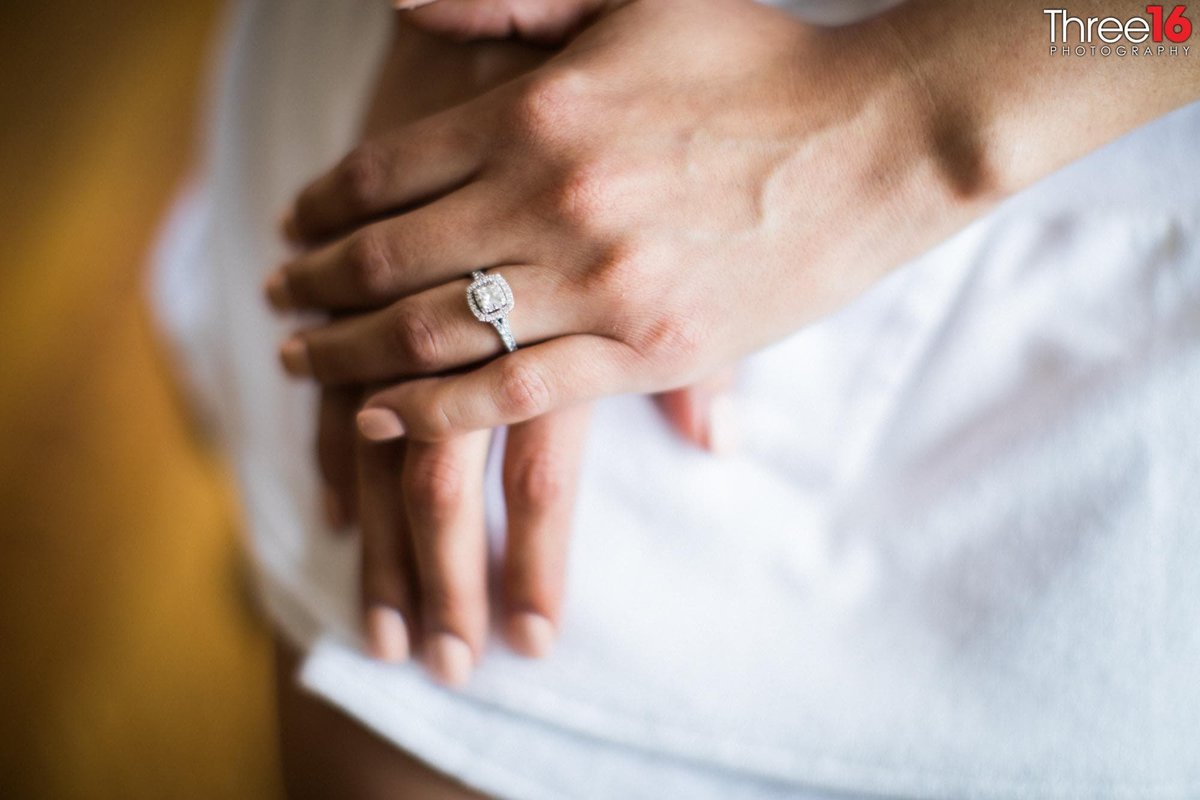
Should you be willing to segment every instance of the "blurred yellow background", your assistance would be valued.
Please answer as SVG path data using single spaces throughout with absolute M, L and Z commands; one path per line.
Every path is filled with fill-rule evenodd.
M 0 399 L 0 798 L 249 798 L 277 796 L 267 637 L 246 600 L 236 540 L 237 524 L 221 469 L 190 429 L 145 308 L 144 256 L 162 214 L 187 167 L 194 143 L 196 99 L 219 10 L 216 1 L 148 0 L 101 2 L 3 3 L 0 10 Z

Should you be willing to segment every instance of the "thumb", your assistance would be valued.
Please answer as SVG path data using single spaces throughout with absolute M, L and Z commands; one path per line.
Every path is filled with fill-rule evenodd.
M 671 427 L 685 439 L 699 447 L 719 455 L 725 455 L 737 448 L 737 422 L 730 392 L 737 375 L 732 368 L 717 373 L 691 386 L 655 395 L 653 399 Z

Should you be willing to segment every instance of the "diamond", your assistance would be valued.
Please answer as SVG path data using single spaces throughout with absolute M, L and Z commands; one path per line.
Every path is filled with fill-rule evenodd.
M 486 314 L 490 314 L 500 310 L 505 306 L 507 299 L 503 288 L 495 283 L 490 282 L 477 287 L 474 291 L 476 301 L 481 311 Z
M 466 297 L 471 310 L 476 318 L 484 322 L 495 322 L 502 319 L 512 312 L 514 305 L 512 291 L 503 277 L 497 274 L 486 275 L 480 272 L 473 272 L 474 281 L 467 287 Z

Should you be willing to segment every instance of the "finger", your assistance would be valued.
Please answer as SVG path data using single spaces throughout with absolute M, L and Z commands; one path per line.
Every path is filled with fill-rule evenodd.
M 284 265 L 266 280 L 267 299 L 279 311 L 317 308 L 330 310 L 376 308 L 395 299 L 451 281 L 483 265 L 521 261 L 513 255 L 521 248 L 509 227 L 482 224 L 497 215 L 487 189 L 480 184 L 473 184 L 431 204 L 367 226 L 332 244 L 301 254 Z
M 502 339 L 490 323 L 481 323 L 470 310 L 465 294 L 470 279 L 454 281 L 404 299 L 383 310 L 342 319 L 323 326 L 298 333 L 281 346 L 280 357 L 285 369 L 295 377 L 313 377 L 324 384 L 335 385 L 389 380 L 428 375 L 472 364 L 505 352 Z M 506 318 L 515 339 L 526 346 L 557 336 L 581 331 L 589 328 L 588 307 L 576 308 L 577 293 L 566 291 L 565 281 L 549 270 L 525 266 L 504 268 L 503 273 L 519 305 Z
M 403 492 L 421 587 L 422 648 L 425 664 L 436 679 L 450 686 L 463 685 L 483 647 L 488 618 L 487 559 L 483 496 L 483 476 L 490 438 L 488 430 L 438 443 L 407 442 L 403 474 Z
M 480 168 L 486 140 L 481 134 L 481 110 L 469 103 L 414 122 L 385 135 L 359 145 L 330 170 L 316 179 L 300 192 L 283 223 L 285 235 L 298 244 L 312 244 L 322 241 L 388 212 L 432 198 L 466 182 Z
M 614 340 L 594 335 L 573 335 L 555 339 L 511 353 L 466 373 L 410 381 L 384 390 L 369 398 L 357 419 L 360 433 L 371 440 L 386 440 L 407 436 L 420 441 L 440 441 L 463 433 L 522 422 L 551 411 L 611 393 L 640 390 L 641 363 L 629 347 Z
M 727 454 L 736 448 L 737 434 L 736 419 L 730 392 L 736 378 L 735 370 L 730 369 L 719 372 L 699 382 L 683 388 L 654 395 L 654 400 L 670 425 L 681 436 L 696 446 L 717 454 Z
M 431 0 L 401 0 L 395 4 L 401 9 L 413 9 L 409 19 L 416 25 L 439 34 L 465 40 L 506 38 L 513 37 L 528 41 L 551 43 L 559 42 L 586 17 L 602 5 L 605 0 L 579 0 L 567 3 L 547 3 L 542 0 L 511 0 L 505 3 L 496 3 L 491 0 L 441 0 L 435 3 Z
M 324 509 L 328 525 L 335 532 L 345 531 L 354 521 L 356 515 L 357 473 L 355 447 L 358 436 L 354 418 L 362 399 L 362 391 L 356 387 L 327 388 L 322 391 L 318 416 L 317 447 L 317 459 L 324 486 Z
M 360 477 L 361 579 L 364 619 L 370 653 L 380 660 L 395 663 L 406 661 L 417 639 L 416 593 L 418 588 L 417 575 L 405 510 L 399 491 L 401 470 L 406 442 L 378 443 L 359 440 L 357 455 Z
M 580 465 L 591 407 L 584 404 L 533 419 L 510 428 L 506 439 L 503 476 L 508 523 L 502 572 L 506 619 L 505 630 L 507 640 L 516 652 L 535 658 L 547 655 L 555 636 L 563 594 L 570 526 Z

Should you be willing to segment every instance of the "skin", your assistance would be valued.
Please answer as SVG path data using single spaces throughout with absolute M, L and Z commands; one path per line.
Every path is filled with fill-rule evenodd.
M 1197 95 L 1196 59 L 1060 60 L 1044 56 L 1045 18 L 1027 3 L 917 1 L 862 25 L 822 30 L 744 0 L 637 0 L 604 11 L 547 63 L 474 99 L 370 139 L 299 194 L 288 227 L 310 250 L 284 265 L 270 283 L 276 304 L 346 315 L 285 344 L 285 366 L 328 387 L 399 382 L 369 396 L 357 420 L 365 440 L 410 442 L 403 469 L 415 478 L 405 491 L 414 552 L 397 557 L 417 564 L 418 599 L 383 593 L 409 623 L 432 635 L 435 672 L 462 680 L 485 634 L 487 613 L 480 502 L 460 495 L 461 475 L 477 473 L 489 429 L 530 424 L 562 445 L 508 452 L 505 483 L 521 523 L 504 569 L 514 643 L 532 652 L 548 641 L 562 590 L 564 506 L 551 501 L 572 494 L 585 402 L 612 393 L 665 391 L 703 378 L 843 305 L 899 264 L 949 235 L 1009 194 L 1082 154 Z M 521 305 L 512 322 L 523 349 L 500 358 L 495 332 L 471 319 L 461 298 L 469 269 L 500 264 Z M 1137 14 L 1133 4 L 1109 3 L 1102 13 Z M 1126 102 L 1107 102 L 1119 85 Z
M 927 60 L 913 42 L 933 39 L 947 14 L 989 30 L 997 4 L 961 3 L 938 15 L 938 5 L 924 2 L 852 30 L 822 31 L 737 0 L 696 3 L 642 0 L 603 17 L 537 72 L 388 138 L 365 144 L 299 196 L 294 213 L 300 238 L 337 240 L 286 265 L 280 277 L 296 305 L 339 310 L 392 301 L 389 312 L 359 315 L 303 336 L 308 368 L 323 383 L 408 377 L 467 367 L 495 353 L 486 327 L 456 325 L 458 277 L 475 264 L 500 264 L 524 305 L 522 339 L 541 343 L 454 376 L 408 381 L 373 395 L 359 421 L 372 437 L 436 440 L 526 419 L 605 394 L 675 387 L 752 352 L 845 303 L 900 262 L 937 242 L 1019 187 L 1195 94 L 1194 61 L 1163 78 L 1176 64 L 1144 61 L 1133 70 L 1147 81 L 1141 103 L 1104 104 L 1116 64 L 1093 70 L 1059 64 L 975 75 L 951 59 Z M 999 44 L 1018 53 L 1026 41 L 1041 49 L 1042 16 L 1010 11 L 1017 40 Z M 364 226 L 374 216 L 434 197 L 434 201 L 399 216 Z M 668 33 L 689 45 L 671 60 L 661 54 Z M 1056 108 L 1054 115 L 1029 114 L 1027 106 L 1042 103 Z M 397 316 L 409 321 L 395 348 Z
M 491 436 L 485 432 L 442 443 L 373 443 L 357 438 L 353 420 L 364 394 L 360 383 L 326 389 L 318 441 L 342 457 L 322 470 L 337 499 L 330 521 L 345 524 L 352 514 L 358 518 L 362 550 L 361 590 L 365 629 L 373 656 L 394 663 L 406 660 L 413 649 L 423 649 L 431 674 L 448 684 L 464 681 L 487 629 L 486 561 L 482 476 Z M 382 135 L 411 121 L 476 96 L 544 61 L 547 53 L 522 45 L 484 43 L 455 47 L 405 25 L 399 25 L 364 121 L 363 138 Z M 534 424 L 517 426 L 507 448 L 509 459 L 527 458 L 526 453 L 552 447 L 564 453 L 563 480 L 570 480 L 572 463 L 579 458 L 583 437 L 573 432 L 586 426 L 586 408 L 568 413 L 552 414 Z M 535 526 L 548 517 L 555 521 L 570 513 L 569 495 L 538 506 L 529 516 Z M 452 638 L 440 634 L 436 619 L 438 613 L 452 615 L 465 635 Z M 531 653 L 546 645 L 521 629 L 512 637 L 518 646 Z M 438 607 L 441 598 L 448 598 L 456 607 Z M 519 498 L 510 498 L 515 509 L 523 508 Z M 342 520 L 333 517 L 343 510 L 349 511 Z M 415 82 L 412 75 L 432 76 Z
M 610 393 L 666 391 L 711 374 L 848 302 L 896 266 L 945 238 L 1013 192 L 1131 129 L 1200 96 L 1197 59 L 1054 59 L 1045 55 L 1046 21 L 1038 5 L 977 0 L 917 0 L 868 23 L 826 31 L 741 0 L 635 0 L 583 17 L 585 27 L 545 64 L 474 99 L 370 139 L 303 191 L 292 209 L 288 232 L 309 249 L 283 266 L 270 283 L 276 305 L 327 310 L 338 320 L 293 338 L 287 368 L 331 388 L 386 384 L 368 397 L 357 421 L 363 438 L 419 451 L 446 444 L 467 464 L 482 430 L 540 420 Z M 441 633 L 474 642 L 486 618 L 480 552 L 467 535 L 479 525 L 479 508 L 453 495 L 433 558 L 418 556 L 423 620 Z M 478 266 L 501 265 L 521 304 L 513 322 L 522 350 L 499 358 L 495 333 L 463 313 L 464 274 Z M 561 575 L 561 549 L 530 550 L 524 573 Z M 1125 17 L 1145 12 L 1140 4 L 1098 1 L 1087 13 Z M 404 493 L 410 503 L 438 495 L 439 480 Z M 539 474 L 562 477 L 564 461 L 547 460 Z M 538 481 L 505 481 L 514 494 Z M 562 482 L 547 477 L 551 495 L 564 495 Z M 398 467 L 381 461 L 380 476 Z
M 410 22 L 426 30 L 456 40 L 500 39 L 513 38 L 550 45 L 558 45 L 568 36 L 604 10 L 616 4 L 610 0 L 466 0 L 397 0 L 396 7 L 410 11 Z
M 361 607 L 372 654 L 385 661 L 400 662 L 420 648 L 433 677 L 453 686 L 464 682 L 486 635 L 488 612 L 483 511 L 483 471 L 491 437 L 486 432 L 439 443 L 377 443 L 356 437 L 354 418 L 365 394 L 361 381 L 324 387 L 318 418 L 318 460 L 326 487 L 326 510 L 332 530 L 344 530 L 356 520 L 362 533 Z M 586 435 L 589 408 L 582 404 L 510 427 L 505 447 L 504 487 L 508 520 L 505 555 L 500 568 L 506 639 L 517 652 L 536 658 L 549 651 L 562 595 L 575 478 Z M 420 31 L 408 18 L 398 24 L 364 120 L 363 135 L 367 140 L 469 99 L 546 61 L 549 50 L 508 42 L 459 45 Z M 681 390 L 655 396 L 667 422 L 687 440 L 702 448 L 715 449 L 719 419 L 709 411 L 732 378 L 722 373 Z M 494 332 L 484 328 L 486 346 L 498 347 Z M 444 635 L 445 620 L 452 620 L 454 637 Z M 291 356 L 286 345 L 281 356 L 287 364 Z
M 418 585 L 407 506 L 419 510 L 415 516 L 429 518 L 436 494 L 421 487 L 421 475 L 429 475 L 427 463 L 444 465 L 444 469 L 466 477 L 472 454 L 452 443 L 432 446 L 414 457 L 404 443 L 373 443 L 357 438 L 353 420 L 364 393 L 360 385 L 325 388 L 318 418 L 319 461 L 326 484 L 330 527 L 338 531 L 358 519 L 362 533 L 362 586 L 364 621 L 373 653 L 382 660 L 401 661 L 408 655 L 408 629 L 396 630 L 395 612 L 419 607 L 421 597 L 410 599 L 409 587 Z M 277 640 L 275 652 L 278 724 L 282 767 L 287 796 L 297 798 L 360 798 L 404 796 L 416 800 L 465 800 L 483 797 L 384 741 L 336 709 L 297 688 L 293 680 L 300 658 L 289 645 Z M 398 24 L 362 128 L 366 139 L 472 97 L 546 60 L 548 51 L 512 43 L 457 45 L 419 33 L 414 18 Z M 539 531 L 539 520 L 552 528 L 546 542 L 565 548 L 571 493 L 523 501 L 518 467 L 507 471 L 509 527 L 517 536 L 514 552 L 544 571 L 548 558 L 544 548 L 523 546 Z M 654 396 L 667 421 L 683 438 L 703 448 L 713 449 L 713 429 L 709 406 L 730 384 L 732 375 L 724 374 L 679 391 Z M 547 453 L 578 456 L 578 441 L 586 430 L 586 408 L 544 417 L 510 431 L 511 460 L 529 459 Z M 481 508 L 482 474 L 477 474 L 458 489 L 474 509 Z M 440 540 L 447 520 L 431 526 L 425 540 Z M 510 634 L 513 645 L 531 656 L 535 649 Z M 419 471 L 404 468 L 407 453 Z M 519 579 L 522 570 L 509 568 Z M 456 676 L 434 675 L 444 681 Z

